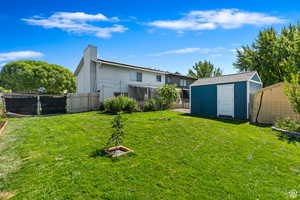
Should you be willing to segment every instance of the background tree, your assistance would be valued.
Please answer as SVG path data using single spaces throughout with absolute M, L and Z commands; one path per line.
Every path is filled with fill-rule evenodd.
M 8 63 L 2 69 L 0 73 L 0 82 L 2 87 L 11 89 L 14 92 L 37 92 L 37 89 L 43 87 L 46 89 L 45 92 L 47 94 L 62 94 L 66 90 L 69 92 L 74 92 L 76 88 L 75 83 L 75 78 L 72 72 L 58 65 L 51 64 L 41 61 L 27 60 Z
M 188 76 L 195 78 L 201 78 L 217 76 L 221 76 L 222 74 L 222 70 L 219 68 L 215 68 L 213 64 L 208 61 L 204 60 L 203 62 L 201 61 L 197 62 L 193 67 L 193 68 L 188 71 Z
M 234 66 L 241 71 L 257 71 L 262 79 L 264 85 L 267 86 L 279 82 L 286 80 L 284 79 L 291 80 L 291 74 L 299 72 L 300 68 L 300 23 L 298 26 L 292 25 L 285 27 L 278 33 L 272 28 L 266 29 L 260 32 L 257 38 L 251 46 L 242 46 L 242 48 L 237 50 L 237 59 Z
M 288 98 L 290 103 L 292 104 L 294 112 L 299 113 L 300 113 L 300 92 L 299 77 L 300 73 L 297 74 L 293 74 L 292 73 L 290 82 L 286 81 L 285 82 L 285 92 Z

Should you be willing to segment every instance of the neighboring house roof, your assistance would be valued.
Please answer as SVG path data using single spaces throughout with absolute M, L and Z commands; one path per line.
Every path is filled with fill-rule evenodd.
M 179 77 L 187 79 L 196 80 L 198 79 L 196 78 L 192 78 L 194 77 L 187 76 L 180 74 L 176 73 L 172 73 L 168 72 L 167 75 Z
M 120 63 L 118 62 L 105 60 L 101 59 L 96 59 L 98 60 L 94 60 L 94 62 L 108 64 L 108 65 L 112 65 L 117 67 L 121 67 L 133 69 L 146 71 L 163 74 L 166 74 L 174 76 L 196 80 L 198 80 L 197 79 L 187 76 L 176 73 L 170 73 L 170 72 L 157 69 L 155 69 L 148 67 L 144 67 L 128 64 Z M 83 58 L 82 58 L 74 73 L 75 76 L 77 76 L 81 69 L 83 65 Z
M 214 84 L 227 83 L 234 82 L 249 81 L 257 72 L 255 71 L 251 71 L 253 72 L 248 72 L 233 74 L 225 75 L 217 77 L 205 78 L 203 78 L 199 79 L 192 84 L 190 85 L 192 86 L 207 85 Z
M 97 59 L 96 62 L 98 62 L 111 65 L 121 67 L 127 68 L 140 70 L 153 72 L 158 73 L 166 74 L 168 72 L 160 70 L 147 67 L 136 66 L 134 65 L 127 64 L 111 61 L 101 59 Z

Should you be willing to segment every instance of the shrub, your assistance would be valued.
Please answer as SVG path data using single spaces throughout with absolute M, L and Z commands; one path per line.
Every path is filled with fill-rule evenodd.
M 166 85 L 162 87 L 161 87 L 158 92 L 158 96 L 155 99 L 157 107 L 160 110 L 165 110 L 170 108 L 172 104 L 176 101 L 177 97 L 176 85 Z
M 122 118 L 119 112 L 118 114 L 114 119 L 112 122 L 112 128 L 114 128 L 114 130 L 109 139 L 107 143 L 108 146 L 120 146 L 123 141 L 124 134 L 125 134 L 123 130 L 123 123 Z
M 147 112 L 148 111 L 155 111 L 156 109 L 156 103 L 155 99 L 148 99 L 144 104 L 143 111 Z
M 133 99 L 127 97 L 121 96 L 117 97 L 116 97 L 104 100 L 103 105 L 104 109 L 106 112 L 117 113 L 122 111 L 127 112 L 133 112 L 137 110 L 137 102 Z
M 299 132 L 300 130 L 299 130 L 300 128 L 296 121 L 297 120 L 295 120 L 291 118 L 288 117 L 280 119 L 275 122 L 275 127 L 285 130 L 296 132 Z
M 123 97 L 123 111 L 131 113 L 132 112 L 137 111 L 138 105 L 136 101 L 134 99 L 126 97 Z

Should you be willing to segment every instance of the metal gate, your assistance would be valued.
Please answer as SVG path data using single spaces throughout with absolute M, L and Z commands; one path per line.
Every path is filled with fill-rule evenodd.
M 66 96 L 60 97 L 62 96 L 40 96 L 39 99 L 40 97 L 41 110 L 41 114 L 53 114 L 66 113 L 66 107 L 67 103 L 66 99 L 67 100 Z
M 11 97 L 6 97 L 4 98 L 5 104 L 5 108 L 6 112 L 16 113 L 26 115 L 37 115 L 37 108 L 38 100 L 36 96 L 9 96 Z

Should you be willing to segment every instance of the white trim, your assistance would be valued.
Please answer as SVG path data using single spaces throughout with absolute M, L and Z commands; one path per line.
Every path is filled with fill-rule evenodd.
M 105 64 L 119 67 L 132 69 L 137 70 L 150 72 L 160 74 L 164 74 L 164 75 L 168 73 L 166 72 L 161 72 L 157 70 L 146 69 L 144 68 L 137 67 L 125 65 L 115 63 L 107 62 L 109 61 L 98 60 L 94 61 L 96 60 L 92 60 L 95 62 L 99 62 Z
M 235 90 L 234 88 L 235 84 L 233 83 L 231 84 L 223 84 L 217 85 L 217 114 L 218 118 L 220 116 L 220 112 L 219 99 L 220 99 L 219 88 L 226 85 L 229 86 L 229 85 L 232 86 L 232 91 L 233 89 L 232 94 L 233 95 L 232 102 L 233 107 L 232 112 L 232 118 L 235 118 L 235 105 L 234 107 L 235 100 L 234 95 L 235 97 L 234 93 L 235 95 Z
M 249 110 L 250 96 L 250 85 L 249 81 L 246 82 L 247 86 L 247 119 L 249 119 Z
M 247 82 L 251 82 L 263 85 L 263 84 L 264 83 L 260 82 L 254 80 L 250 80 Z
M 255 80 L 250 80 L 256 75 L 257 75 L 261 83 L 262 83 L 262 81 L 260 77 L 256 71 L 255 72 L 251 77 L 250 77 L 248 81 L 253 81 Z M 256 82 L 258 82 L 257 80 Z

